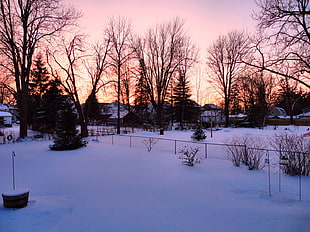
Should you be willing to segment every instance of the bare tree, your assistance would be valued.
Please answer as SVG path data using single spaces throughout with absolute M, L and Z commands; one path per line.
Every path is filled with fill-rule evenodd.
M 121 90 L 121 81 L 123 76 L 124 70 L 122 70 L 127 62 L 131 59 L 132 51 L 129 41 L 129 39 L 131 32 L 131 25 L 129 21 L 125 18 L 121 18 L 115 19 L 116 18 L 111 18 L 105 31 L 105 36 L 111 40 L 112 47 L 108 55 L 110 59 L 110 64 L 113 68 L 114 72 L 117 77 L 117 99 L 118 103 L 117 118 L 117 134 L 120 134 L 120 112 Z
M 110 51 L 111 47 L 111 43 L 110 38 L 105 38 L 101 43 L 96 43 L 93 47 L 93 54 L 90 59 L 87 60 L 85 64 L 91 83 L 91 89 L 87 99 L 85 103 L 84 112 L 85 120 L 88 125 L 89 117 L 93 114 L 99 113 L 90 111 L 96 111 L 96 109 L 92 109 L 96 107 L 92 104 L 94 104 L 94 100 L 97 100 L 96 95 L 102 88 L 108 85 L 111 81 L 104 78 L 109 70 L 110 65 L 108 61 L 108 55 Z
M 79 35 L 75 35 L 73 38 L 67 41 L 64 37 L 61 44 L 60 50 L 52 52 L 49 54 L 58 67 L 59 71 L 53 69 L 53 64 L 49 63 L 52 71 L 52 75 L 57 79 L 58 79 L 65 91 L 70 97 L 72 101 L 73 101 L 79 117 L 79 121 L 81 128 L 81 137 L 87 137 L 88 135 L 87 125 L 82 109 L 81 102 L 79 94 L 79 81 L 82 81 L 82 77 L 79 74 L 79 66 L 82 66 L 82 60 L 85 56 L 85 53 L 83 45 L 83 36 Z
M 0 65 L 6 69 L 15 79 L 17 104 L 19 109 L 20 117 L 20 137 L 23 138 L 27 136 L 27 129 L 28 95 L 28 84 L 34 52 L 40 47 L 40 42 L 53 36 L 62 31 L 70 25 L 72 25 L 79 15 L 73 8 L 65 9 L 61 6 L 61 0 L 0 0 L 0 55 L 6 58 L 2 60 Z
M 193 61 L 196 57 L 194 57 L 195 52 L 192 50 L 194 47 L 184 32 L 184 25 L 183 21 L 177 18 L 170 22 L 158 25 L 158 26 L 148 30 L 145 38 L 135 40 L 134 43 L 135 53 L 138 59 L 141 70 L 141 74 L 144 78 L 146 87 L 152 104 L 157 114 L 156 118 L 160 127 L 162 126 L 163 114 L 163 105 L 167 98 L 169 89 L 171 82 L 175 77 L 177 72 L 183 67 L 183 72 L 185 67 L 189 68 L 189 63 Z
M 253 16 L 258 22 L 259 31 L 262 35 L 261 41 L 255 45 L 256 50 L 260 57 L 258 62 L 250 61 L 244 61 L 249 65 L 285 77 L 295 80 L 307 87 L 310 88 L 309 79 L 310 81 L 310 22 L 310 9 L 309 0 L 257 0 L 256 3 L 260 10 Z M 261 45 L 262 41 L 267 41 L 269 46 L 273 46 L 271 50 L 268 46 L 264 52 Z M 284 65 L 289 68 L 289 72 L 280 69 Z
M 208 50 L 207 64 L 210 70 L 211 82 L 219 88 L 219 92 L 222 96 L 224 100 L 224 112 L 226 121 L 224 126 L 229 126 L 229 114 L 231 98 L 232 91 L 232 87 L 237 78 L 244 70 L 244 65 L 239 62 L 247 55 L 248 42 L 248 38 L 244 32 L 240 32 L 234 31 L 229 33 L 225 36 L 221 36 L 212 44 Z

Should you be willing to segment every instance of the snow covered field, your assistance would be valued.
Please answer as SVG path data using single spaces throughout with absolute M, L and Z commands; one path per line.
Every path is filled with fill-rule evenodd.
M 114 137 L 114 147 L 111 143 L 111 136 L 99 137 L 99 142 L 90 141 L 87 147 L 72 151 L 49 151 L 48 146 L 52 141 L 30 141 L 19 143 L 0 145 L 0 192 L 4 192 L 12 187 L 12 176 L 11 153 L 15 150 L 16 180 L 17 187 L 30 189 L 29 205 L 25 208 L 15 210 L 3 208 L 0 203 L 0 232 L 103 232 L 197 232 L 238 231 L 308 232 L 310 227 L 310 177 L 302 177 L 302 201 L 299 201 L 299 178 L 281 175 L 281 193 L 278 188 L 279 169 L 274 165 L 271 169 L 271 197 L 268 191 L 268 173 L 266 168 L 260 171 L 249 171 L 244 167 L 235 167 L 226 159 L 220 147 L 210 149 L 208 158 L 204 162 L 193 167 L 183 166 L 169 143 L 157 143 L 150 153 L 139 140 L 132 141 L 132 147 L 128 147 L 128 137 Z M 234 129 L 230 128 L 215 132 L 213 138 L 208 135 L 207 142 L 222 142 L 224 138 L 244 134 L 256 134 L 267 139 L 285 129 L 281 128 L 276 131 L 269 127 L 265 130 L 251 129 Z M 164 136 L 143 132 L 135 134 L 185 140 L 190 140 L 191 132 L 175 132 L 165 132 Z M 307 128 L 291 128 L 285 132 L 302 134 Z

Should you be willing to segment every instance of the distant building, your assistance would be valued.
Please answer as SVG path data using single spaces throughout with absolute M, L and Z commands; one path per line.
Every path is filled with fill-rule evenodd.
M 282 118 L 287 116 L 287 114 L 285 110 L 283 108 L 279 107 L 273 107 L 269 110 L 268 115 L 268 117 L 271 118 Z
M 6 126 L 8 127 L 12 126 L 12 119 L 13 117 L 11 113 L 9 112 L 4 111 L 0 111 L 0 126 Z
M 217 126 L 224 123 L 225 121 L 225 119 L 224 114 L 222 109 L 214 104 L 207 104 L 202 107 L 202 109 L 201 120 L 203 124 L 211 124 L 212 121 L 213 126 Z
M 11 126 L 13 122 L 17 122 L 18 114 L 18 109 L 15 107 L 9 104 L 0 104 L 0 112 L 7 112 L 11 115 L 10 116 L 6 116 L 6 121 L 4 121 L 4 116 L 2 116 L 0 120 L 1 120 L 2 124 L 0 125 L 3 125 L 3 123 L 7 123 L 5 124 Z M 9 118 L 11 119 L 8 119 Z
M 118 116 L 118 104 L 116 100 L 115 102 L 109 103 L 99 103 L 100 113 L 99 117 L 98 117 L 101 123 L 108 125 L 113 125 L 113 126 L 117 124 Z M 138 116 L 133 112 L 129 111 L 125 105 L 121 104 L 120 107 L 120 120 L 121 126 L 137 126 L 140 124 L 140 120 Z
M 310 120 L 310 111 L 299 115 L 298 116 L 299 119 L 308 120 Z

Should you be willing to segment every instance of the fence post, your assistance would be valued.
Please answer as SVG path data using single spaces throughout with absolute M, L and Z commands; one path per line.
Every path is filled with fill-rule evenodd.
M 205 156 L 206 160 L 208 158 L 207 149 L 207 145 L 209 144 L 205 143 Z
M 114 138 L 112 133 L 112 145 L 114 145 Z
M 302 184 L 302 180 L 301 182 L 302 176 L 301 178 L 301 174 L 300 172 L 299 179 L 299 199 L 301 202 L 302 198 L 302 185 L 301 187 Z
M 175 155 L 177 153 L 176 149 L 177 151 L 177 141 L 175 139 L 174 143 L 175 141 Z
M 267 157 L 268 171 L 268 191 L 270 197 L 271 195 L 271 183 L 270 168 L 270 159 L 269 150 L 267 150 Z
M 131 142 L 132 137 L 130 136 L 129 135 L 130 139 L 130 149 L 132 146 L 132 140 Z

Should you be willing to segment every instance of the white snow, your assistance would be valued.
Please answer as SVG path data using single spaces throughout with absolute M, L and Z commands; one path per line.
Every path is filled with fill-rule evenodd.
M 310 177 L 302 177 L 302 201 L 299 201 L 299 178 L 281 175 L 281 192 L 279 192 L 279 171 L 275 163 L 271 168 L 271 197 L 268 191 L 268 169 L 257 171 L 249 171 L 244 167 L 234 167 L 225 157 L 220 146 L 211 147 L 207 159 L 193 167 L 182 165 L 178 155 L 174 154 L 173 143 L 159 141 L 149 153 L 138 138 L 132 137 L 132 148 L 128 146 L 129 137 L 121 137 L 113 136 L 114 147 L 111 143 L 112 136 L 99 137 L 99 142 L 90 141 L 87 147 L 71 151 L 52 151 L 47 148 L 51 141 L 27 141 L 19 143 L 0 145 L 0 193 L 12 187 L 12 177 L 11 154 L 14 150 L 16 154 L 15 161 L 16 183 L 17 187 L 30 189 L 29 203 L 26 208 L 14 210 L 5 208 L 0 204 L 0 232 L 104 232 L 194 232 L 241 231 L 306 232 L 310 227 Z M 276 133 L 283 132 L 303 134 L 307 128 L 290 127 L 286 130 L 279 128 L 275 131 L 271 126 L 265 130 L 251 129 L 225 129 L 214 132 L 214 137 L 210 139 L 210 132 L 207 132 L 207 142 L 222 142 L 223 138 L 244 134 L 256 134 L 267 139 Z M 191 141 L 192 131 L 182 132 L 166 132 L 162 137 L 158 133 L 142 132 L 135 134 Z

